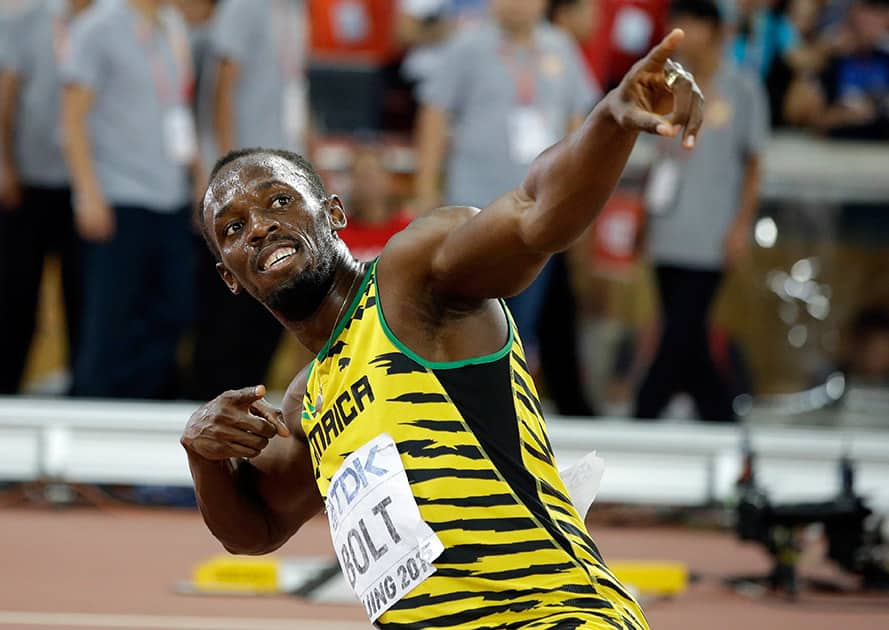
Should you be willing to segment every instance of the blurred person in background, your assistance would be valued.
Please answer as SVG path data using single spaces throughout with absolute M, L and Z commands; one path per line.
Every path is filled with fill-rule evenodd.
M 178 344 L 190 320 L 193 295 L 193 246 L 188 212 L 194 194 L 204 186 L 191 107 L 193 74 L 186 26 L 179 12 L 159 0 L 129 0 L 117 2 L 97 2 L 75 19 L 62 65 L 64 149 L 72 179 L 76 225 L 86 244 L 83 251 L 84 305 L 78 355 L 74 368 L 74 395 L 96 397 L 161 398 L 175 395 L 176 356 Z
M 305 75 L 306 52 L 308 44 L 306 8 L 303 0 L 222 0 L 216 11 L 209 34 L 211 53 L 205 57 L 203 72 L 213 84 L 213 97 L 210 107 L 199 106 L 202 114 L 211 116 L 213 159 L 234 149 L 257 146 L 272 146 L 300 152 L 307 151 L 308 132 L 307 85 Z M 214 259 L 205 248 L 196 242 L 198 295 L 195 344 L 187 386 L 191 398 L 204 399 L 223 389 L 236 387 L 245 382 L 259 382 L 265 379 L 282 334 L 281 326 L 261 305 L 243 296 L 233 295 L 219 284 Z
M 683 152 L 678 142 L 659 142 L 658 153 L 648 179 L 646 201 L 649 218 L 648 241 L 660 302 L 661 335 L 656 354 L 638 391 L 634 416 L 645 419 L 657 419 L 676 393 L 685 391 L 692 396 L 700 418 L 709 421 L 730 421 L 735 418 L 729 386 L 714 363 L 708 344 L 708 314 L 726 269 L 739 263 L 748 251 L 753 220 L 756 216 L 760 181 L 760 156 L 768 134 L 768 114 L 765 94 L 757 78 L 723 59 L 723 20 L 714 0 L 679 0 L 671 6 L 671 26 L 684 29 L 686 37 L 678 58 L 693 72 L 706 97 L 704 126 L 694 153 Z
M 854 317 L 851 326 L 850 344 L 842 368 L 854 385 L 882 387 L 889 387 L 889 310 L 883 306 L 870 306 L 861 309 Z
M 460 29 L 477 25 L 487 17 L 489 0 L 398 0 L 395 31 L 398 42 L 409 51 L 402 65 L 402 74 L 412 85 L 417 85 L 430 76 L 437 63 L 443 58 L 443 52 L 446 42 Z
M 850 8 L 845 21 L 832 37 L 831 54 L 820 76 L 809 81 L 798 96 L 801 121 L 833 137 L 863 140 L 889 140 L 889 0 L 855 0 Z
M 309 76 L 312 115 L 316 127 L 330 133 L 354 133 L 384 129 L 402 131 L 410 129 L 414 113 L 410 93 L 398 75 L 400 52 L 394 32 L 397 0 L 313 0 L 309 5 L 311 43 Z M 343 84 L 349 84 L 349 99 L 342 99 Z
M 350 191 L 348 195 L 348 205 L 351 211 L 346 227 L 340 232 L 340 236 L 347 245 L 355 258 L 360 261 L 370 261 L 379 256 L 389 239 L 408 225 L 412 219 L 406 212 L 398 207 L 393 198 L 391 176 L 384 163 L 379 149 L 372 147 L 362 147 L 356 153 L 352 162 L 350 176 Z
M 814 76 L 822 71 L 830 53 L 832 38 L 823 36 L 820 21 L 822 13 L 822 0 L 783 0 L 775 8 L 784 11 L 797 35 L 796 44 L 774 59 L 767 74 L 766 80 L 772 124 L 773 128 L 794 125 L 797 117 L 788 106 L 792 101 L 797 90 L 797 84 Z
M 734 22 L 732 26 L 733 34 L 728 46 L 730 56 L 738 66 L 745 68 L 756 74 L 764 83 L 773 67 L 774 63 L 798 47 L 800 42 L 800 35 L 794 23 L 785 12 L 788 4 L 786 0 L 736 0 Z
M 421 86 L 420 95 L 422 106 L 418 119 L 418 165 L 415 188 L 418 209 L 426 210 L 440 204 L 439 180 L 444 164 L 445 178 L 444 202 L 453 205 L 476 203 L 483 205 L 521 182 L 534 158 L 583 121 L 600 95 L 584 69 L 575 45 L 563 32 L 543 22 L 546 0 L 491 0 L 491 19 L 476 28 L 460 32 L 450 41 L 432 75 Z M 508 302 L 529 353 L 534 357 L 541 304 L 549 276 L 545 269 L 525 291 Z
M 66 47 L 71 20 L 90 4 L 89 0 L 42 0 L 22 7 L 7 18 L 6 31 L 0 40 L 0 92 L 4 96 L 0 118 L 2 178 L 0 189 L 0 266 L 0 327 L 4 332 L 0 344 L 0 393 L 11 394 L 19 391 L 37 322 L 40 290 L 45 257 L 52 252 L 60 257 L 69 364 L 75 362 L 80 321 L 80 295 L 79 242 L 74 225 L 69 178 L 61 148 L 59 63 Z
M 583 44 L 583 54 L 588 65 L 595 75 L 603 89 L 611 89 L 619 83 L 624 75 L 639 58 L 664 35 L 666 23 L 669 0 L 594 0 L 596 4 L 597 24 L 592 34 Z
M 567 251 L 554 255 L 550 264 L 550 276 L 543 298 L 537 330 L 540 367 L 547 394 L 559 414 L 567 416 L 595 416 L 595 411 L 583 391 L 583 370 L 578 352 L 580 345 L 578 337 L 578 305 L 573 284 L 571 257 Z M 549 0 L 546 12 L 548 21 L 569 36 L 578 46 L 587 41 L 596 28 L 598 17 L 598 0 Z M 585 246 L 574 247 L 576 263 L 581 265 L 585 263 Z M 590 71 L 590 80 L 594 85 L 596 80 Z

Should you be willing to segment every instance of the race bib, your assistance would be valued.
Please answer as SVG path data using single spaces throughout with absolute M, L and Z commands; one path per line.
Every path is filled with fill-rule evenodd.
M 672 158 L 659 161 L 653 168 L 647 186 L 645 196 L 646 207 L 649 213 L 655 215 L 662 215 L 667 213 L 675 201 L 679 186 L 680 176 L 680 168 L 678 162 Z
M 173 161 L 179 164 L 187 164 L 193 160 L 197 151 L 197 137 L 194 120 L 190 111 L 185 105 L 178 105 L 167 110 L 164 120 L 164 140 L 168 156 Z
M 533 106 L 522 106 L 515 109 L 511 112 L 509 120 L 509 130 L 510 152 L 512 160 L 518 164 L 529 165 L 539 154 L 558 140 L 557 136 L 549 125 L 543 112 Z
M 332 478 L 327 492 L 326 507 L 333 544 L 342 571 L 354 593 L 364 606 L 372 622 L 436 571 L 432 563 L 443 551 L 444 547 L 434 531 L 423 521 L 409 484 L 396 444 L 388 434 L 383 433 L 348 456 Z
M 302 82 L 291 81 L 286 84 L 283 93 L 282 114 L 283 133 L 289 147 L 301 148 L 304 144 L 308 113 L 306 89 Z

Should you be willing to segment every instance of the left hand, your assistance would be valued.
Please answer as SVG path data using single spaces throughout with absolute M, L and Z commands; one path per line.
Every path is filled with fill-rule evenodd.
M 683 127 L 683 147 L 692 149 L 702 126 L 704 98 L 692 75 L 668 59 L 677 49 L 684 36 L 684 32 L 675 28 L 645 57 L 634 65 L 610 97 L 612 114 L 616 122 L 624 129 L 652 133 L 667 137 L 675 137 Z M 678 70 L 678 75 L 670 87 L 667 82 L 668 65 Z
M 726 236 L 724 245 L 725 249 L 725 260 L 728 267 L 733 267 L 743 260 L 746 256 L 750 249 L 750 226 L 745 223 L 736 223 L 731 227 Z

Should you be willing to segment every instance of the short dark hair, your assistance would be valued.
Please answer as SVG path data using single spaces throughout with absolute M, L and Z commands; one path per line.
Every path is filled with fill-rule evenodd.
M 213 183 L 220 171 L 230 164 L 240 159 L 256 155 L 268 155 L 280 157 L 294 165 L 309 184 L 311 191 L 321 198 L 326 196 L 326 189 L 319 175 L 309 161 L 297 153 L 281 149 L 271 149 L 259 147 L 232 150 L 217 160 L 212 169 L 208 179 L 208 189 Z M 202 197 L 200 204 L 196 205 L 197 221 L 203 238 L 205 242 L 217 261 L 221 261 L 220 253 L 213 242 L 208 228 L 204 221 L 204 201 Z
M 671 3 L 669 12 L 671 18 L 684 17 L 690 17 L 704 21 L 710 22 L 713 27 L 721 27 L 723 23 L 723 19 L 721 11 L 719 7 L 714 0 L 675 0 Z

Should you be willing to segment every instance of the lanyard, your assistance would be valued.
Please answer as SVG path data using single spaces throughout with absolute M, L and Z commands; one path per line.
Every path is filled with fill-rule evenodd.
M 520 52 L 516 47 L 509 44 L 503 44 L 500 48 L 500 55 L 513 78 L 516 89 L 516 93 L 519 104 L 527 106 L 532 104 L 536 101 L 537 85 L 537 71 L 540 60 L 540 55 L 536 48 L 528 49 L 530 59 L 525 63 L 520 63 L 518 59 Z
M 68 23 L 62 18 L 58 16 L 53 16 L 52 24 L 53 38 L 53 46 L 55 57 L 57 64 L 61 65 L 68 49 L 69 37 L 69 32 Z
M 162 59 L 165 55 L 158 45 L 155 36 L 155 29 L 140 20 L 137 30 L 138 39 L 145 47 L 151 59 L 152 74 L 158 96 L 162 105 L 169 106 L 191 101 L 193 94 L 193 83 L 191 55 L 185 32 L 165 16 L 159 15 L 160 26 L 169 45 L 172 58 L 173 79 L 171 79 L 168 72 L 170 64 L 165 63 Z M 179 87 L 174 86 L 179 78 Z
M 290 0 L 272 0 L 277 44 L 277 52 L 279 68 L 286 83 L 299 78 L 304 73 L 301 61 L 301 39 L 305 37 L 304 20 L 304 13 Z
M 64 0 L 57 1 L 49 5 L 49 10 L 51 14 L 51 23 L 54 55 L 58 65 L 61 66 L 69 48 L 69 25 L 72 18 L 72 12 L 68 3 Z

